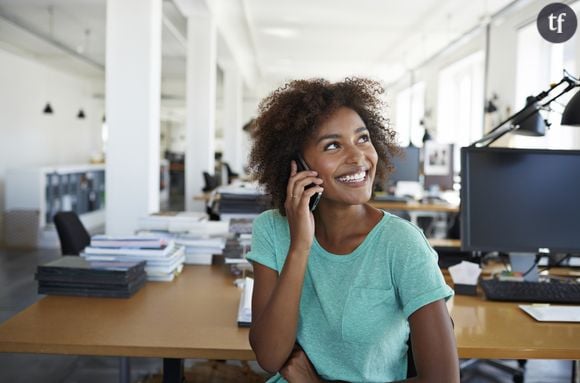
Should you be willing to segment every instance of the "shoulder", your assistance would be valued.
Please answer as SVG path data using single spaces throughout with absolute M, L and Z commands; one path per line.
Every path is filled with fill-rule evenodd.
M 281 215 L 278 209 L 271 209 L 265 211 L 261 213 L 254 219 L 253 224 L 253 230 L 272 231 L 278 230 L 287 226 L 287 218 Z
M 423 256 L 431 257 L 436 254 L 429 243 L 421 229 L 412 223 L 399 217 L 389 213 L 385 213 L 386 216 L 380 232 L 380 243 L 391 255 L 391 259 L 394 261 L 401 259 L 406 259 L 410 254 L 420 258 Z
M 391 213 L 385 212 L 381 233 L 383 237 L 388 237 L 396 240 L 397 243 L 404 243 L 408 241 L 415 242 L 427 242 L 422 230 L 412 223 Z

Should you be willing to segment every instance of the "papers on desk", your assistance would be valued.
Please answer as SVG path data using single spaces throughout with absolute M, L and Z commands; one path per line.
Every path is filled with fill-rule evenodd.
M 448 268 L 450 274 L 454 283 L 456 284 L 473 285 L 477 285 L 478 278 L 481 273 L 481 269 L 478 264 L 471 262 L 466 261 L 462 261 L 461 263 L 455 265 Z
M 546 322 L 580 322 L 580 306 L 567 306 L 545 305 L 519 305 L 519 307 L 537 321 Z
M 242 291 L 238 311 L 237 322 L 239 327 L 249 327 L 251 324 L 252 316 L 251 311 L 251 304 L 253 289 L 253 285 L 254 279 L 247 277 L 243 279 Z

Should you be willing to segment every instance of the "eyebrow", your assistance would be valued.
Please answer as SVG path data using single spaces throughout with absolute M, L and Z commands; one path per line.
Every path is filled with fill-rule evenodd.
M 341 135 L 339 134 L 328 134 L 330 135 L 325 135 L 318 138 L 316 142 L 316 144 L 317 144 L 324 140 L 332 139 L 336 139 L 341 137 Z M 364 131 L 368 131 L 368 129 L 364 126 L 356 129 L 354 133 L 357 134 L 358 134 Z

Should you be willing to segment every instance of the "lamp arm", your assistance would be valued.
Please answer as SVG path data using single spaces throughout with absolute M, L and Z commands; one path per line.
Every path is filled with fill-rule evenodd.
M 576 79 L 571 77 L 565 70 L 564 72 L 564 77 L 556 84 L 551 84 L 549 89 L 541 92 L 538 95 L 534 96 L 534 101 L 539 102 L 545 98 L 556 88 L 565 83 L 568 85 L 559 93 L 541 105 L 541 107 L 545 107 L 572 89 L 580 86 L 580 82 Z M 527 105 L 501 122 L 480 139 L 472 143 L 469 147 L 474 147 L 478 144 L 490 140 L 485 146 L 489 145 L 497 140 L 507 133 L 516 130 L 517 126 L 513 126 L 500 132 L 497 132 L 500 128 L 510 121 L 520 117 L 526 110 Z M 522 120 L 525 120 L 537 111 L 533 111 L 527 114 Z

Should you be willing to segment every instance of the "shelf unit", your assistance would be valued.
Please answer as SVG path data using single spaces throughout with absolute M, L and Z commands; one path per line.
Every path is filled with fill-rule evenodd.
M 59 246 L 53 223 L 53 216 L 60 211 L 76 211 L 87 230 L 92 231 L 104 226 L 105 222 L 105 164 L 88 164 L 66 166 L 13 169 L 7 170 L 6 179 L 5 210 L 35 210 L 39 212 L 38 226 L 39 232 L 38 247 L 55 247 Z

